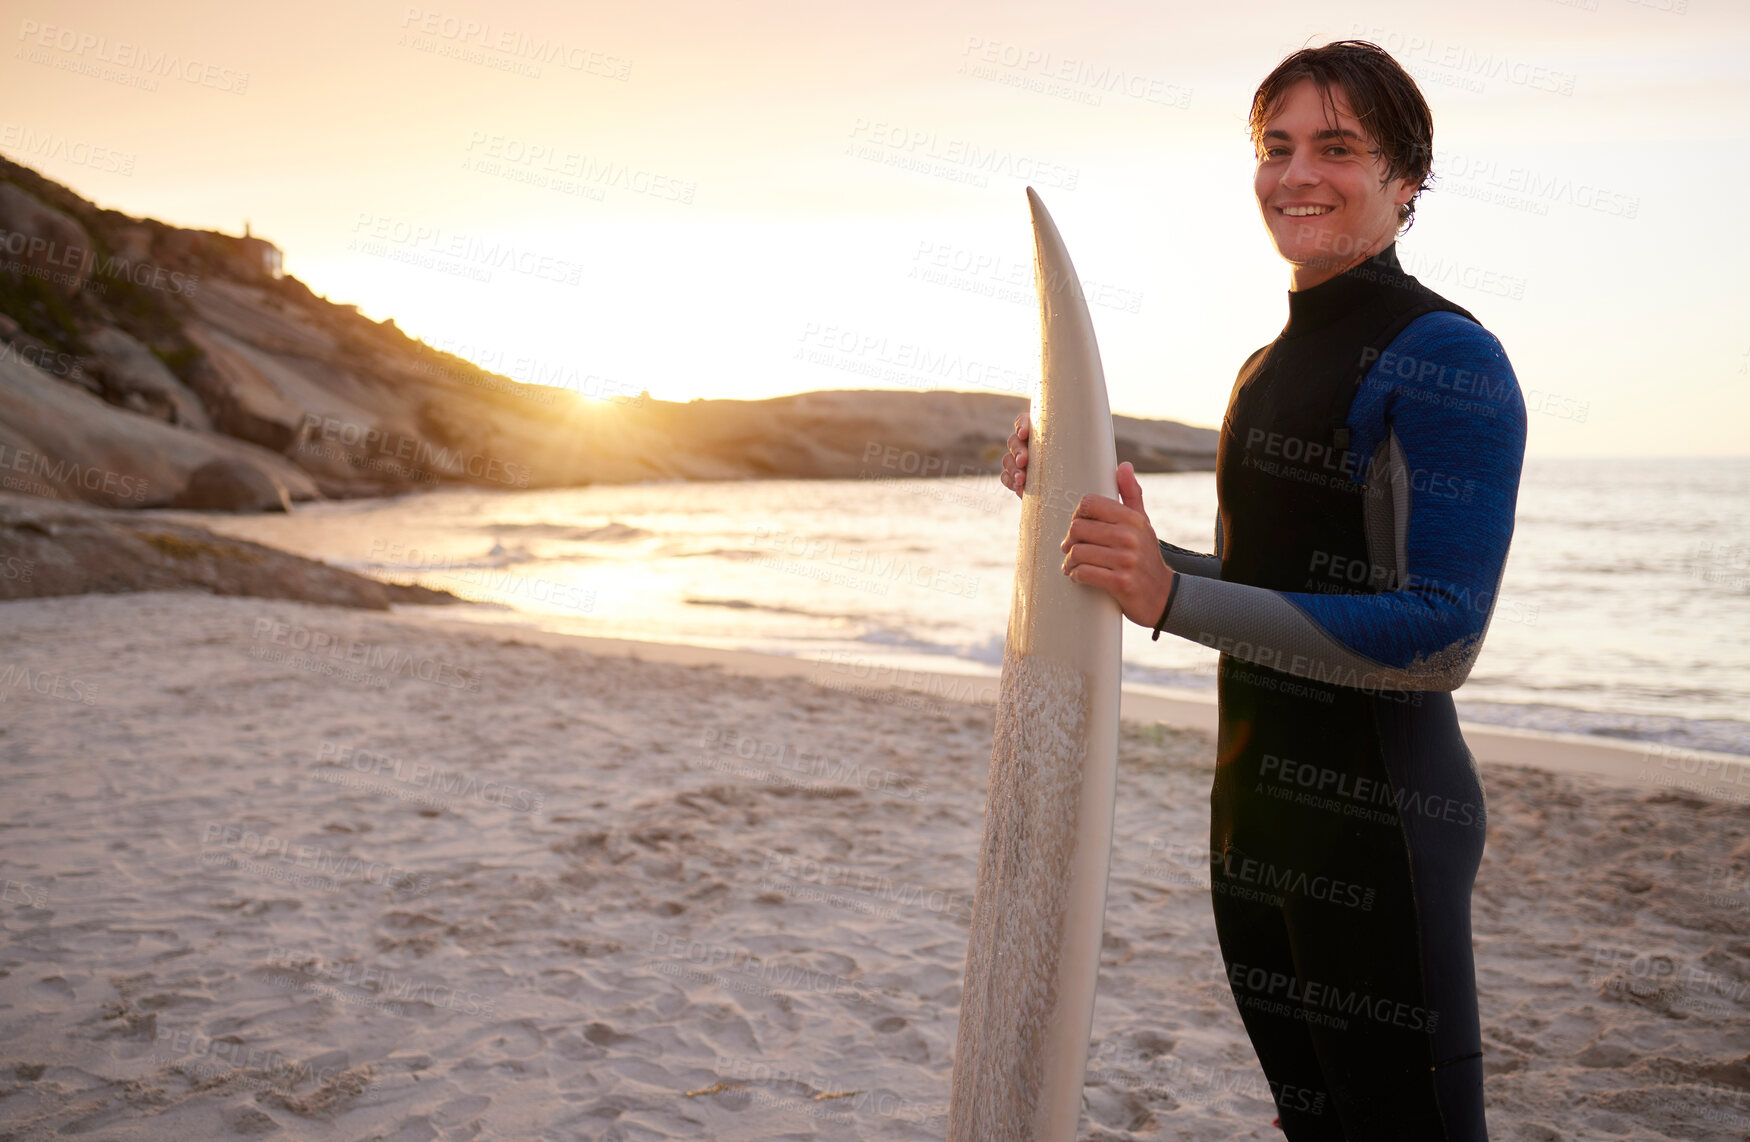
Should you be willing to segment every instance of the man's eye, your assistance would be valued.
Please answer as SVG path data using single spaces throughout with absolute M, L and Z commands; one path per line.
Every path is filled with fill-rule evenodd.
M 1351 153 L 1350 149 L 1342 145 L 1334 145 L 1326 149 L 1328 154 L 1340 157 L 1345 156 Z
M 1282 147 L 1266 148 L 1263 152 L 1263 156 L 1267 158 L 1273 158 L 1282 157 L 1287 154 L 1287 149 Z

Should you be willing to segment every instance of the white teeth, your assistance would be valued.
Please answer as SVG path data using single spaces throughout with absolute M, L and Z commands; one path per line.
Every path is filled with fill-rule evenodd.
M 1304 206 L 1300 207 L 1289 207 L 1284 209 L 1284 215 L 1291 217 L 1299 217 L 1320 215 L 1329 212 L 1335 208 L 1328 206 Z

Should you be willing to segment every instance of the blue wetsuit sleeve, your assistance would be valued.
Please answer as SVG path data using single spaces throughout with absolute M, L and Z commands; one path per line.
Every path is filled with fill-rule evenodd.
M 1419 318 L 1403 331 L 1370 370 L 1350 409 L 1351 455 L 1364 460 L 1351 475 L 1365 485 L 1369 557 L 1362 565 L 1313 557 L 1309 587 L 1343 588 L 1366 583 L 1383 589 L 1368 595 L 1278 591 L 1189 575 L 1177 584 L 1163 629 L 1265 666 L 1320 681 L 1372 689 L 1453 690 L 1467 678 L 1486 632 L 1510 543 L 1526 433 L 1526 413 L 1516 378 L 1499 342 L 1478 325 L 1443 311 Z

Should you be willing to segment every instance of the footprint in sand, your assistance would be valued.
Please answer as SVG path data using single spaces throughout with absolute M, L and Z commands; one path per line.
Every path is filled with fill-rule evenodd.
M 75 990 L 62 975 L 43 977 L 32 988 L 42 994 L 69 1001 L 75 999 Z
M 457 1045 L 476 1057 L 476 1061 L 488 1065 L 506 1064 L 513 1060 L 524 1060 L 539 1057 L 546 1051 L 548 1044 L 546 1036 L 529 1019 L 489 1024 L 478 1028 L 463 1038 Z
M 1130 1049 L 1143 1059 L 1147 1060 L 1171 1053 L 1177 1044 L 1175 1039 L 1153 1031 L 1140 1031 L 1130 1036 Z
M 908 1021 L 903 1016 L 889 1015 L 877 1020 L 873 1025 L 874 1030 L 884 1037 L 880 1047 L 885 1054 L 916 1063 L 927 1063 L 930 1058 L 929 1043 L 918 1030 L 910 1027 Z
M 601 1022 L 593 1022 L 584 1030 L 585 1037 L 591 1042 L 600 1046 L 610 1046 L 637 1038 L 634 1036 L 621 1034 L 609 1025 Z

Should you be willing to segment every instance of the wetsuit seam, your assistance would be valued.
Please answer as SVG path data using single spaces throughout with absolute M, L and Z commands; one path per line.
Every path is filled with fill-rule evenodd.
M 1436 1062 L 1430 1069 L 1435 1070 L 1457 1063 L 1483 1058 L 1484 1054 L 1483 1050 L 1479 1050 Z

